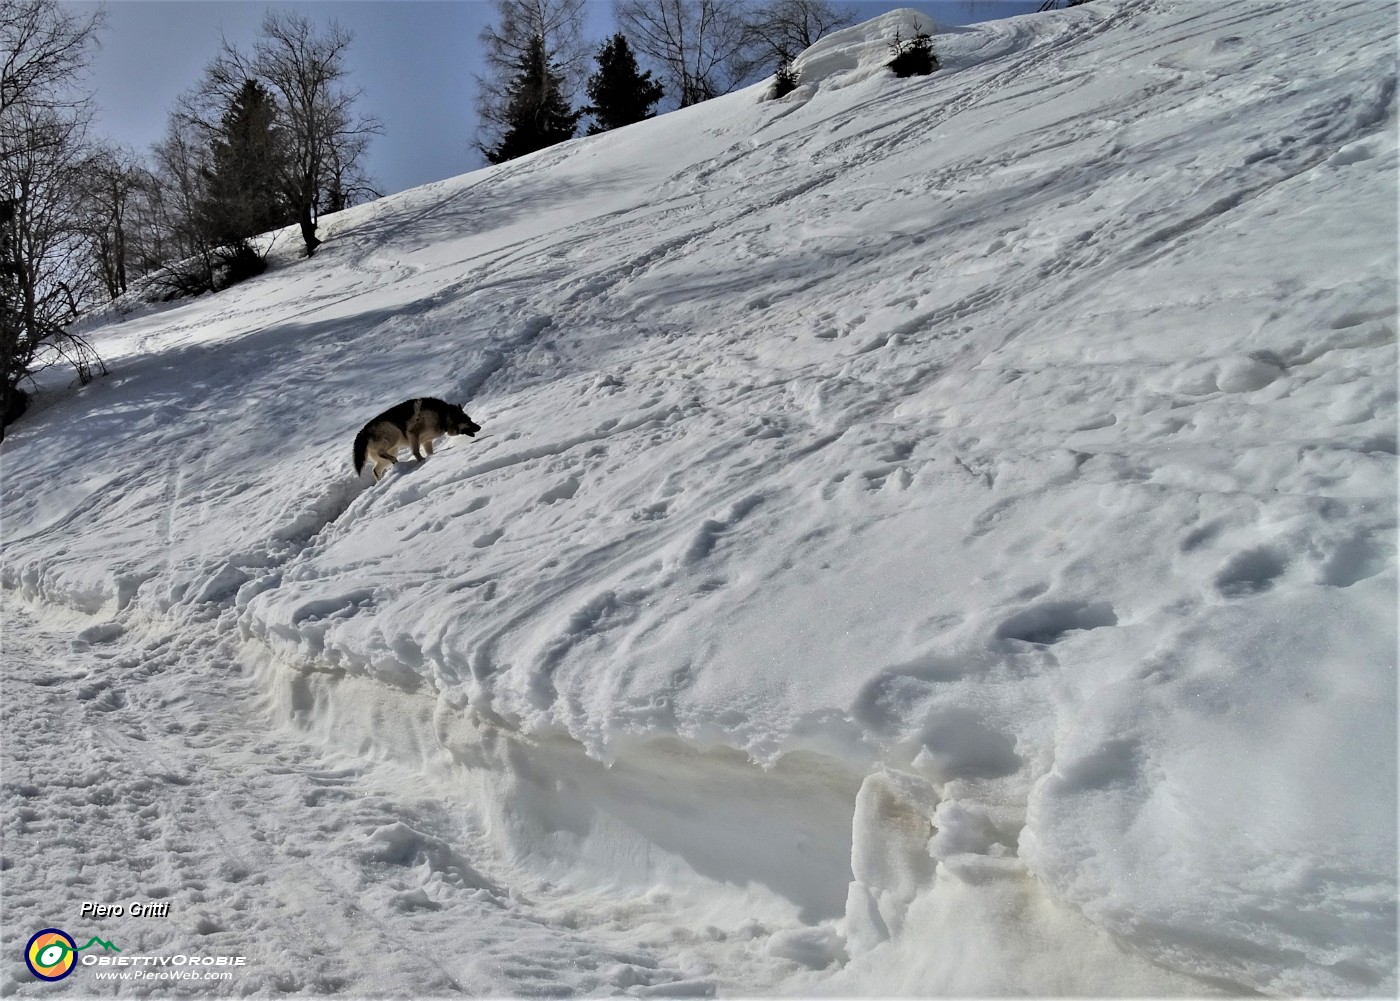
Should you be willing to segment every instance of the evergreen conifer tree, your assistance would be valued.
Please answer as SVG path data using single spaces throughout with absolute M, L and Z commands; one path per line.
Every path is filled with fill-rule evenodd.
M 200 210 L 204 232 L 213 244 L 232 246 L 262 232 L 283 226 L 292 221 L 287 203 L 280 187 L 287 156 L 282 130 L 278 127 L 277 106 L 271 94 L 258 82 L 247 79 L 222 118 L 220 135 L 209 143 L 212 163 L 204 172 L 205 191 Z
M 650 71 L 639 72 L 635 56 L 623 34 L 618 33 L 601 46 L 596 56 L 598 68 L 588 81 L 586 90 L 593 105 L 586 110 L 594 117 L 586 133 L 592 135 L 654 117 L 654 107 L 664 94 L 662 84 L 653 80 Z
M 548 58 L 543 38 L 537 35 L 532 38 L 519 63 L 519 71 L 510 84 L 507 116 L 508 126 L 499 145 L 484 151 L 487 159 L 495 165 L 572 138 L 584 109 L 571 109 L 563 96 L 562 75 Z

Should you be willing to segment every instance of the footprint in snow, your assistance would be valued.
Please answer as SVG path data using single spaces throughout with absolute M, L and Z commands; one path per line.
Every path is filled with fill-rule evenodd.
M 486 548 L 493 545 L 502 537 L 504 533 L 503 529 L 495 529 L 482 534 L 477 537 L 472 544 L 474 548 Z
M 1118 620 L 1111 606 L 1105 602 L 1090 603 L 1063 601 L 1045 603 L 1022 610 L 1002 622 L 994 634 L 1001 639 L 1008 639 L 1038 645 L 1052 645 L 1064 639 L 1068 633 L 1118 625 Z
M 561 482 L 548 490 L 539 497 L 539 503 L 551 504 L 557 501 L 571 499 L 578 491 L 580 484 L 579 478 L 570 475 Z
M 1287 561 L 1277 552 L 1265 546 L 1236 553 L 1219 570 L 1214 580 L 1215 589 L 1220 595 L 1230 598 L 1244 597 L 1269 590 L 1275 582 L 1287 570 Z

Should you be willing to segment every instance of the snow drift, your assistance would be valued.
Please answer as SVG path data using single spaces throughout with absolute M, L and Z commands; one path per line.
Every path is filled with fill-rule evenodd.
M 798 90 L 774 101 L 763 86 L 336 215 L 320 252 L 220 295 L 91 329 L 116 374 L 46 406 L 4 443 L 3 585 L 56 624 L 57 607 L 173 639 L 190 678 L 212 669 L 200 638 L 217 629 L 287 734 L 406 775 L 472 818 L 470 843 L 428 835 L 401 820 L 334 834 L 336 849 L 369 865 L 423 865 L 423 880 L 384 905 L 367 876 L 360 907 L 443 939 L 485 898 L 552 927 L 611 929 L 651 959 L 600 979 L 540 974 L 575 991 L 894 993 L 1392 994 L 1395 979 L 1395 13 L 1388 4 L 1101 2 L 934 35 L 940 73 L 899 81 L 880 66 L 889 38 L 933 25 L 901 11 L 830 36 L 797 59 Z M 371 486 L 349 470 L 350 441 L 362 422 L 399 399 L 430 394 L 461 402 L 485 430 Z M 452 975 L 474 992 L 526 990 L 527 979 L 476 980 L 465 958 Z M 495 948 L 519 931 L 502 916 Z

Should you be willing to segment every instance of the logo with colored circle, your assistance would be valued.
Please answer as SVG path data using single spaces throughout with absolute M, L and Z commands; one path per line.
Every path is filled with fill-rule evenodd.
M 50 928 L 41 931 L 32 936 L 26 948 L 25 957 L 28 968 L 38 978 L 45 981 L 57 981 L 69 975 L 75 966 L 77 947 L 72 937 L 60 929 Z

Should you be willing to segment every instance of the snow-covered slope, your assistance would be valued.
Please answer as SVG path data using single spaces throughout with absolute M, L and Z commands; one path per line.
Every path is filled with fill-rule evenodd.
M 242 989 L 511 993 L 1394 994 L 1396 983 L 1395 11 L 1391 3 L 1104 2 L 936 34 L 939 74 L 901 81 L 880 68 L 889 37 L 932 24 L 901 11 L 829 37 L 798 59 L 799 90 L 773 102 L 763 86 L 328 218 L 323 250 L 223 294 L 90 330 L 115 374 L 47 405 L 4 442 L 4 474 L 6 991 L 41 991 L 15 963 L 25 939 L 102 892 L 135 899 L 154 878 L 174 903 L 172 924 L 92 922 L 147 946 L 248 953 Z M 462 401 L 485 430 L 370 484 L 350 471 L 350 442 L 364 420 L 418 394 Z

